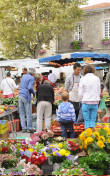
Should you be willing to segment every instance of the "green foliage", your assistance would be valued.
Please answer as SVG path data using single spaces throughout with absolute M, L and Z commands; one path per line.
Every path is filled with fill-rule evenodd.
M 89 156 L 83 157 L 79 159 L 79 164 L 83 164 L 86 163 L 90 168 L 99 169 L 107 169 L 110 164 L 110 154 L 108 154 L 104 151 L 98 151 L 96 152 L 91 152 Z
M 72 46 L 74 50 L 76 50 L 80 49 L 83 43 L 81 42 L 83 41 L 74 41 L 71 43 L 71 47 Z
M 63 161 L 59 169 L 58 170 L 53 172 L 52 175 L 81 175 L 81 172 L 79 168 L 75 168 L 74 165 L 74 163 L 70 160 L 66 160 L 64 161 Z
M 88 172 L 87 173 L 87 175 L 103 175 L 104 174 L 103 170 L 99 169 L 101 170 L 93 169 L 89 168 L 88 164 L 84 162 L 80 164 L 78 164 L 78 168 L 84 168 L 84 171 Z
M 1 165 L 3 168 L 7 169 L 16 167 L 17 163 L 17 160 L 15 159 L 11 159 L 13 160 L 4 160 Z
M 49 0 L 1 0 L 0 3 L 0 38 L 2 45 L 2 53 L 7 57 L 12 59 L 19 58 L 27 57 L 27 56 L 36 58 L 38 54 L 40 49 L 42 48 L 42 44 L 46 44 L 48 46 L 51 40 L 56 36 L 60 34 L 65 30 L 69 30 L 73 29 L 74 25 L 81 17 L 83 13 L 83 11 L 78 7 L 86 2 L 86 0 L 79 0 L 81 1 L 73 0 L 68 1 L 66 0 L 53 0 L 55 1 Z
M 35 147 L 35 150 L 36 148 L 37 152 L 42 152 L 40 151 L 44 148 L 44 144 L 40 143 L 37 143 Z

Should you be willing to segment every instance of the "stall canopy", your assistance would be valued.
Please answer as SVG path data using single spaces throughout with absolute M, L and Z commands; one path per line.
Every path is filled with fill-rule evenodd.
M 53 56 L 39 59 L 39 63 L 47 62 L 51 62 L 51 61 L 62 65 L 62 64 L 75 61 L 76 63 L 76 61 L 80 61 L 84 59 L 82 58 L 90 58 L 94 61 L 95 60 L 106 62 L 110 62 L 110 55 L 108 54 L 101 53 L 85 52 L 76 52 L 72 53 L 60 54 Z

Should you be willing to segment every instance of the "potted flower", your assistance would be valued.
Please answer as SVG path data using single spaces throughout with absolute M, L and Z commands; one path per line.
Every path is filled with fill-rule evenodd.
M 75 50 L 76 50 L 80 49 L 83 45 L 83 44 L 82 40 L 77 40 L 79 41 L 75 41 L 71 42 L 71 47 Z
M 107 37 L 106 36 L 103 40 L 103 44 L 106 45 L 110 44 L 110 39 Z

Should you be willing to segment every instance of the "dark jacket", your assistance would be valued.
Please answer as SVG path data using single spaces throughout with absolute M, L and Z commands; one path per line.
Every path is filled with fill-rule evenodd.
M 42 84 L 40 85 L 39 85 L 36 95 L 37 100 L 37 104 L 39 101 L 48 101 L 52 103 L 53 105 L 54 99 L 54 91 L 53 87 L 48 84 Z

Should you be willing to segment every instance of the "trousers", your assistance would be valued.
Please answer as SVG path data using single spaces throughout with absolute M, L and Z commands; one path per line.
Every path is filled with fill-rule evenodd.
M 90 128 L 90 127 L 94 128 L 95 126 L 96 119 L 98 110 L 98 104 L 82 104 L 82 111 L 84 119 L 85 129 Z
M 31 102 L 28 102 L 27 99 L 26 99 L 23 97 L 19 97 L 19 111 L 21 126 L 23 130 L 24 130 L 28 129 L 26 130 L 32 130 L 32 106 Z
M 42 131 L 43 125 L 43 117 L 45 121 L 45 129 L 49 129 L 51 124 L 52 109 L 52 105 L 51 102 L 45 101 L 40 101 L 39 103 L 38 101 L 37 108 L 37 132 L 38 132 Z

